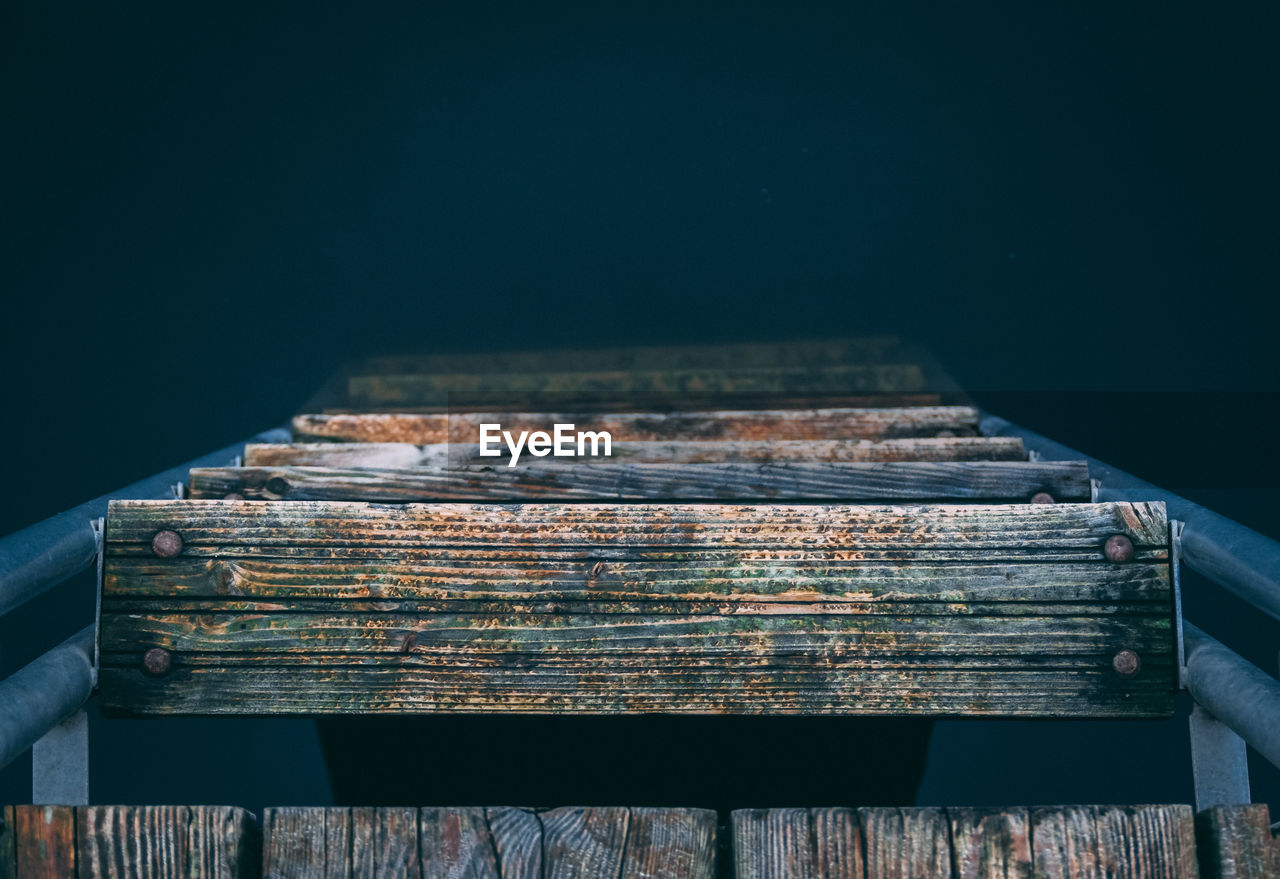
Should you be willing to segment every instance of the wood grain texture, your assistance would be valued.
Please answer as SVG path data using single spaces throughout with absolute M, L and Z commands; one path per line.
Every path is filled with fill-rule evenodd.
M 789 808 L 741 810 L 732 813 L 735 874 L 739 879 L 862 879 L 866 875 L 863 860 L 863 845 L 856 811 L 838 808 L 814 809 Z
M 907 500 L 1027 501 L 1038 492 L 1046 492 L 1060 502 L 1089 501 L 1091 494 L 1087 462 L 948 462 L 814 463 L 599 464 L 584 460 L 535 461 L 529 463 L 467 466 L 430 470 L 345 469 L 330 467 L 242 467 L 192 468 L 189 478 L 190 498 L 221 499 L 232 493 L 248 500 L 355 500 L 401 503 L 447 500 L 499 501 L 553 499 L 616 500 Z
M 1028 812 L 1022 808 L 1008 810 L 947 808 L 951 829 L 953 873 L 955 879 L 1030 879 L 1032 872 L 1031 830 Z
M 1270 826 L 1271 821 L 1268 807 L 1264 804 L 1234 806 L 1218 806 L 1203 810 L 1195 817 L 1201 876 L 1205 879 L 1261 879 L 1265 877 L 1280 877 L 1280 844 L 1273 836 Z
M 321 876 L 337 879 L 376 876 L 408 876 L 426 879 L 569 879 L 675 877 L 710 879 L 714 876 L 716 813 L 697 809 L 560 808 L 540 811 L 512 808 L 432 807 L 420 809 L 349 809 L 295 808 L 267 810 L 264 871 L 269 879 Z M 353 848 L 345 862 L 346 852 L 335 852 L 332 844 L 335 819 L 350 826 Z
M 14 807 L 15 873 L 23 879 L 65 879 L 77 876 L 76 823 L 75 808 L 66 806 L 19 805 Z
M 1142 805 L 1127 807 L 1102 807 L 1097 811 L 1098 863 L 1101 875 L 1118 879 L 1195 879 L 1199 875 L 1195 845 L 1195 827 L 1191 807 L 1183 805 Z
M 858 811 L 865 849 L 866 876 L 878 879 L 915 879 L 919 877 L 949 877 L 952 870 L 949 821 L 944 810 L 936 808 L 863 808 Z
M 477 444 L 481 424 L 498 423 L 511 432 L 549 430 L 555 423 L 574 424 L 579 430 L 608 431 L 615 442 L 739 440 L 743 441 L 878 440 L 936 436 L 944 430 L 958 436 L 978 435 L 978 411 L 969 406 L 923 406 L 903 408 L 749 409 L 649 413 L 500 412 L 300 414 L 292 420 L 294 440 L 428 444 L 448 443 Z
M 1102 879 L 1098 846 L 1097 808 L 1090 806 L 1068 806 L 1062 807 L 1033 809 L 1030 814 L 1033 864 L 1033 876 L 1037 879 Z
M 15 828 L 14 821 L 14 807 L 8 805 L 0 806 L 0 879 L 14 879 L 16 874 Z
M 114 501 L 108 517 L 101 639 L 101 695 L 105 710 L 146 714 L 297 714 L 474 712 L 597 713 L 667 712 L 1069 716 L 1164 716 L 1171 711 L 1174 675 L 1166 518 L 1162 504 L 930 506 L 598 504 L 422 505 L 192 501 Z M 150 540 L 160 529 L 179 532 L 184 546 L 177 559 L 155 559 Z M 1102 546 L 1112 534 L 1128 535 L 1137 549 L 1129 564 L 1106 562 Z M 153 646 L 171 651 L 172 669 L 159 678 L 143 674 L 139 658 Z M 1128 679 L 1115 673 L 1110 660 L 1120 648 L 1139 652 L 1143 669 Z
M 613 442 L 610 457 L 598 459 L 600 463 L 735 463 L 828 462 L 863 463 L 919 461 L 1023 461 L 1026 457 L 1020 437 L 931 437 L 890 440 L 728 441 L 687 441 Z M 417 445 L 403 443 L 268 443 L 246 445 L 243 465 L 251 467 L 296 466 L 389 469 L 438 469 L 474 464 L 505 464 L 510 456 L 480 457 L 478 445 L 451 443 Z

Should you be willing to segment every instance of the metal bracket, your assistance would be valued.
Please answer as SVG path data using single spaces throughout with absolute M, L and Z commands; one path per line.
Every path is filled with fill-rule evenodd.
M 1180 572 L 1182 547 L 1181 541 L 1185 523 L 1177 520 L 1170 520 L 1171 574 L 1174 604 L 1175 642 L 1179 689 L 1186 689 L 1186 666 Z
M 1248 804 L 1251 800 L 1247 761 L 1246 744 L 1242 738 L 1198 704 L 1193 707 L 1189 721 L 1196 808 L 1197 812 L 1213 806 Z
M 82 707 L 32 744 L 32 803 L 40 805 L 89 805 L 89 725 L 87 711 Z M 96 687 L 99 660 L 98 623 L 100 618 L 105 544 L 103 518 L 89 521 L 97 541 L 96 608 L 91 671 L 92 686 Z
M 82 707 L 35 742 L 32 748 L 32 803 L 39 805 L 89 805 L 88 753 L 89 738 L 87 713 Z

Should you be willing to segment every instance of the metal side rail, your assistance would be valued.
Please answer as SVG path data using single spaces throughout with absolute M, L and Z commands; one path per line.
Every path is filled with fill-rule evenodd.
M 1047 438 L 984 412 L 979 423 L 982 435 L 1021 437 L 1027 450 L 1036 452 L 1045 460 L 1088 460 L 1091 475 L 1099 482 L 1095 501 L 1162 501 L 1166 503 L 1169 517 L 1186 523 L 1181 539 L 1182 562 L 1280 621 L 1280 543 L 1197 504 Z
M 92 624 L 0 682 L 0 768 L 8 764 L 29 749 L 33 749 L 33 800 L 38 803 L 79 804 L 88 802 L 88 746 L 87 719 L 82 709 L 96 686 L 96 631 Z M 0 539 L 0 616 L 7 613 L 100 561 L 101 525 L 110 498 L 155 499 L 172 498 L 192 467 L 220 466 L 242 457 L 246 443 L 288 442 L 289 429 L 274 428 L 95 499 Z
M 1280 682 L 1185 620 L 1181 640 L 1185 658 L 1180 679 L 1196 703 L 1189 721 L 1197 809 L 1250 802 L 1246 744 L 1276 766 L 1280 766 Z M 1274 617 L 1280 620 L 1280 543 L 1194 503 L 1054 441 L 984 412 L 979 427 L 984 436 L 1020 436 L 1026 449 L 1045 460 L 1086 459 L 1096 483 L 1095 500 L 1164 501 L 1171 520 L 1178 519 L 1175 559 Z

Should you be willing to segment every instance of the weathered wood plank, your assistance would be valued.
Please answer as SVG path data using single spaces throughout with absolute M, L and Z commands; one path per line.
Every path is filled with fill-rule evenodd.
M 0 875 L 78 877 L 82 879 L 166 879 L 170 877 L 200 876 L 215 879 L 251 879 L 261 874 L 257 830 L 251 814 L 234 807 L 141 806 L 94 806 L 78 807 L 20 806 L 13 809 L 15 821 L 8 841 L 10 873 L 0 866 Z
M 555 424 L 574 424 L 581 430 L 608 431 L 614 442 L 741 440 L 745 441 L 876 440 L 945 436 L 976 436 L 978 432 L 978 410 L 967 406 L 926 406 L 905 408 L 854 408 L 687 411 L 663 413 L 636 412 L 604 413 L 508 412 L 304 414 L 293 417 L 292 426 L 295 441 L 313 440 L 421 444 L 454 443 L 479 444 L 481 424 L 496 423 L 511 432 L 548 430 Z
M 1091 492 L 1087 462 L 954 462 L 816 463 L 598 464 L 581 461 L 549 461 L 506 466 L 479 465 L 429 470 L 344 469 L 329 467 L 243 467 L 193 468 L 189 474 L 190 498 L 220 499 L 232 495 L 251 500 L 359 500 L 400 503 L 446 500 L 616 499 L 621 500 L 934 500 L 1027 501 L 1042 491 L 1060 502 L 1089 501 Z
M 543 847 L 546 860 L 544 866 L 548 879 L 587 879 L 620 875 L 630 818 L 629 810 L 617 808 L 570 807 L 552 809 L 539 814 L 543 830 Z
M 1143 805 L 1128 807 L 1101 807 L 1097 814 L 1099 869 L 1103 876 L 1119 879 L 1196 879 L 1199 875 L 1195 845 L 1195 831 L 1193 813 L 1188 805 Z
M 717 817 L 714 811 L 702 809 L 631 808 L 623 859 L 618 879 L 650 879 L 654 877 L 686 877 L 690 879 L 711 879 L 715 876 Z
M 1097 808 L 1090 806 L 1035 808 L 1030 814 L 1033 863 L 1033 876 L 1037 879 L 1101 879 L 1097 822 Z
M 496 846 L 490 832 L 485 810 L 481 808 L 422 808 L 419 815 L 419 840 L 423 877 L 449 877 L 453 879 L 500 879 L 501 875 Z
M 101 638 L 103 707 L 139 713 L 423 713 L 435 711 L 668 712 L 1162 716 L 1171 710 L 1174 666 L 1166 520 L 1161 505 L 1133 504 L 904 507 L 576 504 L 382 506 L 353 503 L 115 502 L 108 517 Z M 1101 547 L 1114 534 L 1126 535 L 1136 548 L 1129 563 L 1108 562 Z M 151 540 L 162 529 L 181 535 L 181 555 L 156 559 Z M 165 650 L 171 665 L 164 674 L 146 675 L 139 659 L 151 649 Z M 1138 652 L 1142 669 L 1126 678 L 1111 666 L 1119 649 Z
M 25 879 L 64 879 L 77 876 L 76 825 L 75 808 L 66 806 L 19 805 L 14 807 L 14 827 L 16 875 Z
M 351 367 L 352 375 L 463 373 L 467 372 L 520 373 L 541 371 L 703 369 L 759 369 L 836 366 L 851 363 L 907 362 L 919 356 L 895 336 L 884 335 L 829 339 L 810 339 L 773 342 L 747 342 L 564 348 L 485 352 L 385 355 L 367 359 Z
M 329 810 L 322 808 L 266 808 L 263 818 L 263 873 L 266 879 L 309 879 L 313 877 L 331 877 L 335 879 L 348 875 L 349 864 L 342 865 L 347 869 L 336 871 L 330 868 L 331 857 L 327 841 L 327 822 Z M 347 815 L 345 809 L 339 811 L 341 820 L 345 823 Z
M 1025 809 L 1011 809 L 1007 810 L 948 808 L 947 812 L 951 825 L 953 876 L 957 879 L 1031 879 L 1032 872 L 1031 832 L 1028 813 Z
M 544 877 L 618 877 L 624 879 L 665 876 L 711 879 L 714 875 L 716 827 L 715 812 L 693 809 L 558 808 L 540 812 L 513 808 L 427 808 L 420 809 L 270 809 L 266 815 L 265 872 L 267 877 L 325 876 L 331 879 L 374 876 L 466 877 L 473 879 L 540 879 Z M 351 851 L 336 848 L 333 830 L 335 817 L 354 828 L 342 837 L 352 841 Z
M 584 400 L 599 398 L 710 396 L 720 400 L 749 396 L 753 397 L 922 392 L 927 390 L 924 372 L 919 365 L 907 363 L 869 364 L 863 363 L 815 367 L 634 369 L 595 371 L 476 373 L 425 373 L 352 376 L 348 382 L 348 399 L 353 406 L 447 405 L 453 397 L 494 396 L 523 400 L 538 396 Z
M 545 875 L 543 867 L 543 825 L 538 816 L 529 810 L 508 807 L 486 808 L 486 817 L 503 879 L 541 879 Z
M 863 844 L 856 811 L 851 809 L 837 808 L 809 809 L 808 808 L 738 810 L 733 813 L 735 875 L 741 879 L 863 879 L 866 874 L 863 859 Z
M 921 877 L 951 877 L 952 863 L 949 822 L 945 811 L 935 808 L 862 808 L 857 810 L 865 847 L 865 867 L 867 876 L 879 879 L 917 879 Z
M 1265 877 L 1280 877 L 1280 842 L 1274 839 L 1270 827 L 1269 808 L 1264 804 L 1235 806 L 1218 806 L 1203 810 L 1196 817 L 1197 838 L 1201 876 L 1205 879 L 1261 879 Z
M 190 809 L 182 806 L 150 806 L 116 807 L 77 808 L 78 866 L 82 879 L 154 879 L 190 875 L 189 829 L 191 821 Z
M 14 806 L 0 806 L 0 879 L 13 879 L 16 875 L 16 864 L 14 812 Z
M 599 463 L 730 463 L 827 462 L 863 463 L 913 461 L 1021 461 L 1026 457 L 1021 439 L 1014 437 L 929 437 L 890 440 L 722 441 L 612 442 L 610 457 L 599 459 Z M 506 450 L 497 458 L 480 456 L 480 446 L 455 443 L 416 445 L 405 443 L 328 443 L 275 443 L 247 444 L 243 464 L 249 467 L 295 466 L 390 469 L 437 469 L 475 464 L 505 464 L 510 458 Z

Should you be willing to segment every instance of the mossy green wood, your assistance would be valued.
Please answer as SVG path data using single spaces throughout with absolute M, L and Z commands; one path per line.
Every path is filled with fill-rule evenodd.
M 101 636 L 101 696 L 107 711 L 144 714 L 278 714 L 482 712 L 603 713 L 647 712 L 1142 717 L 1170 714 L 1175 679 L 1167 520 L 1163 505 L 1130 503 L 978 506 L 859 506 L 820 504 L 442 504 L 386 506 L 366 502 L 116 501 L 108 512 Z M 158 531 L 175 531 L 183 541 L 177 558 L 156 558 L 151 541 Z M 1108 562 L 1103 543 L 1119 533 L 1135 546 L 1130 562 Z M 168 671 L 148 676 L 141 659 L 153 647 L 169 652 Z M 1113 669 L 1113 657 L 1123 649 L 1139 654 L 1141 669 L 1128 677 Z

